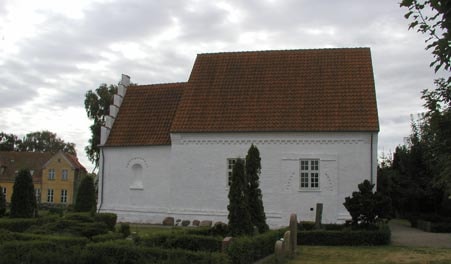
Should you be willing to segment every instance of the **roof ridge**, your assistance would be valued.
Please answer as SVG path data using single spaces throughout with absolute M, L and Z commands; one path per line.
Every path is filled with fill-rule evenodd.
M 324 51 L 331 50 L 329 51 L 344 50 L 355 50 L 359 49 L 366 50 L 370 50 L 370 47 L 344 47 L 340 48 L 317 48 L 297 49 L 286 49 L 266 50 L 258 50 L 238 51 L 228 51 L 216 52 L 198 53 L 197 55 L 209 55 L 230 54 L 234 54 L 255 53 L 263 53 L 282 52 L 287 52 L 300 51 L 298 52 L 306 51 L 304 52 L 313 51 Z
M 160 83 L 144 84 L 134 85 L 130 85 L 130 87 L 134 87 L 151 86 L 164 86 L 177 85 L 181 85 L 189 83 L 187 81 L 185 82 L 176 82 L 164 83 Z

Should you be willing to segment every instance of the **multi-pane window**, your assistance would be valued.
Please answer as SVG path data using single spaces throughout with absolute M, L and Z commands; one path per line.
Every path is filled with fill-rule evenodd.
M 319 160 L 300 160 L 300 189 L 319 189 Z
M 231 185 L 232 179 L 232 174 L 233 168 L 237 160 L 236 158 L 234 159 L 230 158 L 232 159 L 227 159 L 227 186 L 229 187 Z
M 68 179 L 68 171 L 67 169 L 63 169 L 62 171 L 62 175 L 61 177 L 62 181 L 67 181 Z
M 39 203 L 41 202 L 41 189 L 37 188 L 35 190 L 36 201 Z
M 63 189 L 61 191 L 61 203 L 67 203 L 67 190 Z
M 48 180 L 55 180 L 55 170 L 53 169 L 49 169 L 48 174 Z
M 53 203 L 54 199 L 53 201 L 54 194 L 54 190 L 52 189 L 48 189 L 48 193 L 47 200 L 48 203 Z

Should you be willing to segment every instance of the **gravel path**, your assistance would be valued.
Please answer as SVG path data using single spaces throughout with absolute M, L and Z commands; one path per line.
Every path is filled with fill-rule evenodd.
M 391 220 L 389 224 L 392 234 L 391 240 L 393 245 L 402 246 L 422 247 L 445 248 L 451 248 L 451 233 L 435 233 L 425 232 L 421 230 L 415 228 L 411 228 L 409 224 L 398 220 Z

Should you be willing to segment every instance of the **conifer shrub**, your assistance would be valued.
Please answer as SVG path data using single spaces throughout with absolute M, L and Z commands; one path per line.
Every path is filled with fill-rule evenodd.
M 3 217 L 5 215 L 6 211 L 6 198 L 4 194 L 1 190 L 2 190 L 2 188 L 0 185 L 0 217 Z
M 75 203 L 74 207 L 74 211 L 79 212 L 90 212 L 95 211 L 96 205 L 95 187 L 94 183 L 94 179 L 90 176 L 85 176 L 82 180 L 79 186 Z
M 130 225 L 127 223 L 121 223 L 119 227 L 119 231 L 123 236 L 123 237 L 127 238 L 126 237 L 130 236 L 131 232 L 130 231 Z
M 10 218 L 29 218 L 33 217 L 37 215 L 37 206 L 33 183 L 31 174 L 30 174 L 29 170 L 20 170 L 18 174 L 15 179 L 11 201 Z
M 113 213 L 98 213 L 94 215 L 94 220 L 98 222 L 102 222 L 106 224 L 108 227 L 110 231 L 114 231 L 115 226 L 117 221 L 117 215 Z

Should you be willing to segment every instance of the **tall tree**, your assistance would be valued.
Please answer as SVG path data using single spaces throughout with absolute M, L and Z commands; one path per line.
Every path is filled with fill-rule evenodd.
M 16 151 L 18 147 L 21 143 L 21 141 L 17 136 L 13 134 L 9 134 L 2 132 L 0 132 L 0 151 Z
M 248 151 L 246 158 L 246 175 L 248 187 L 247 196 L 248 194 L 248 206 L 252 224 L 257 227 L 260 233 L 266 232 L 269 228 L 266 222 L 266 217 L 263 204 L 262 198 L 262 194 L 261 190 L 259 186 L 259 178 L 261 171 L 261 160 L 259 151 L 257 147 L 252 144 Z
M 74 143 L 67 143 L 56 135 L 55 133 L 48 131 L 39 131 L 37 132 L 28 133 L 21 141 L 18 145 L 17 151 L 40 152 L 50 152 L 55 153 L 59 151 L 67 152 L 76 156 L 75 145 Z
M 89 160 L 95 164 L 94 171 L 98 166 L 100 155 L 100 151 L 98 147 L 100 143 L 100 132 L 101 128 L 105 123 L 105 118 L 109 113 L 109 107 L 112 103 L 114 94 L 117 92 L 117 86 L 113 85 L 101 84 L 95 91 L 89 90 L 85 95 L 85 99 L 84 103 L 88 118 L 94 122 L 90 127 L 91 133 L 91 137 L 89 140 L 89 145 L 84 148 L 89 159 Z
M 93 177 L 89 176 L 85 176 L 82 180 L 79 186 L 77 193 L 77 195 L 74 207 L 75 211 L 80 212 L 90 212 L 96 209 L 96 197 L 95 192 L 94 181 Z
M 6 210 L 6 198 L 2 190 L 2 188 L 0 185 L 0 217 L 1 217 L 5 214 Z
M 251 217 L 248 209 L 247 192 L 247 182 L 245 172 L 245 168 L 243 159 L 237 159 L 232 171 L 232 176 L 231 183 L 228 196 L 229 200 L 228 210 L 229 212 L 228 216 L 230 233 L 234 236 L 249 235 L 253 233 L 253 225 L 251 221 Z
M 29 218 L 33 217 L 37 215 L 37 205 L 32 178 L 29 170 L 20 170 L 17 176 L 16 176 L 11 199 L 11 203 L 10 216 L 13 218 Z

